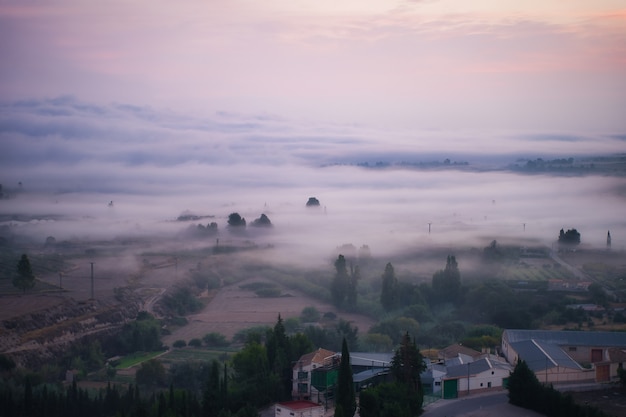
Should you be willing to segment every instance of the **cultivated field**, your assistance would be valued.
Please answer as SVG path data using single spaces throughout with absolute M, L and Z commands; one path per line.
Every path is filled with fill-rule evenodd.
M 360 333 L 365 333 L 376 321 L 367 317 L 355 314 L 339 313 L 334 306 L 316 300 L 294 290 L 281 287 L 283 296 L 270 298 L 260 297 L 250 290 L 243 289 L 239 287 L 248 283 L 261 281 L 252 277 L 251 279 L 226 286 L 220 289 L 210 302 L 201 312 L 188 316 L 189 324 L 176 330 L 170 335 L 163 337 L 164 344 L 171 346 L 174 341 L 181 339 L 187 341 L 193 338 L 200 338 L 209 332 L 218 332 L 231 339 L 238 331 L 257 326 L 273 326 L 276 322 L 278 315 L 285 319 L 292 317 L 298 317 L 304 307 L 313 306 L 322 313 L 333 312 L 343 319 L 358 327 Z

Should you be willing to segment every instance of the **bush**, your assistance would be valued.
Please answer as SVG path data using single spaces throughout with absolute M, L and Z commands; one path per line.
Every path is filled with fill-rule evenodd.
M 223 334 L 221 334 L 216 332 L 212 332 L 205 335 L 202 339 L 207 346 L 218 347 L 224 347 L 230 345 L 230 343 Z
M 188 345 L 187 344 L 184 340 L 179 340 L 181 339 L 177 340 L 173 343 L 173 347 L 176 348 L 182 348 Z
M 310 323 L 317 322 L 320 320 L 321 316 L 320 312 L 314 307 L 312 306 L 308 306 L 303 309 L 300 315 L 300 321 L 304 323 Z
M 188 345 L 194 347 L 201 347 L 202 345 L 202 341 L 198 338 L 194 338 L 189 341 Z
M 137 384 L 149 386 L 164 386 L 166 378 L 165 368 L 160 361 L 153 359 L 146 362 L 142 363 L 140 367 L 137 371 L 135 376 Z

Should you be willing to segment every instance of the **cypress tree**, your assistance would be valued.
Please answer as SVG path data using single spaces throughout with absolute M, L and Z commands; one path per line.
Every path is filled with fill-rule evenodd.
M 336 400 L 337 408 L 341 407 L 341 412 L 344 417 L 353 417 L 356 410 L 356 401 L 350 357 L 347 345 L 347 341 L 343 337 L 342 348 L 342 352 L 340 366 L 338 376 Z M 337 416 L 337 411 L 334 415 Z

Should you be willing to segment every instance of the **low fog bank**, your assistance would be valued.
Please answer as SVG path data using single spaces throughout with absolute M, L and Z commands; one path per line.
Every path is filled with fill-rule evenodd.
M 4 234 L 29 237 L 42 244 L 49 235 L 59 240 L 84 239 L 89 240 L 140 237 L 179 247 L 245 241 L 273 249 L 275 256 L 319 262 L 341 244 L 368 245 L 374 254 L 383 256 L 411 248 L 428 246 L 487 245 L 492 239 L 525 239 L 551 245 L 561 229 L 578 228 L 584 244 L 603 248 L 610 229 L 615 249 L 626 246 L 626 221 L 622 214 L 625 198 L 626 180 L 623 176 L 579 175 L 575 176 L 517 173 L 497 169 L 522 158 L 567 158 L 586 155 L 613 154 L 623 151 L 624 135 L 617 132 L 586 134 L 543 132 L 462 132 L 381 130 L 360 126 L 322 125 L 310 122 L 220 113 L 209 117 L 184 115 L 140 106 L 84 103 L 73 97 L 0 104 L 0 139 L 7 151 L 0 153 L 0 182 L 3 186 L 0 202 L 0 223 Z M 191 225 L 217 223 L 217 234 L 194 240 L 183 232 Z M 229 233 L 227 225 L 228 215 L 237 212 L 249 222 L 245 232 Z M 274 223 L 271 229 L 249 227 L 263 213 Z M 201 217 L 198 221 L 181 222 L 176 219 L 187 211 Z M 319 198 L 319 208 L 304 207 L 309 197 Z
M 244 179 L 233 172 L 227 180 L 232 184 L 212 187 L 200 180 L 184 184 L 187 194 L 168 193 L 165 185 L 163 195 L 147 195 L 84 193 L 44 194 L 23 190 L 9 199 L 0 200 L 0 217 L 4 232 L 29 237 L 43 244 L 49 235 L 58 240 L 104 240 L 118 238 L 142 237 L 177 248 L 216 244 L 216 238 L 224 245 L 248 241 L 260 247 L 271 247 L 276 259 L 297 259 L 315 264 L 328 257 L 336 247 L 349 243 L 358 248 L 366 244 L 376 256 L 386 256 L 420 247 L 470 245 L 485 246 L 492 240 L 524 239 L 550 245 L 556 240 L 560 229 L 576 228 L 581 234 L 582 243 L 597 248 L 605 247 L 607 230 L 611 231 L 614 249 L 622 249 L 626 243 L 626 220 L 623 216 L 624 197 L 614 191 L 626 182 L 620 178 L 526 176 L 507 173 L 459 173 L 455 171 L 426 172 L 397 170 L 375 171 L 343 166 L 322 168 L 298 168 L 285 172 L 277 167 L 262 187 L 255 182 L 247 186 Z M 217 233 L 193 237 L 185 232 L 199 224 L 205 225 L 217 223 Z M 228 225 L 228 215 L 236 212 L 246 219 L 247 227 L 233 232 Z M 272 222 L 272 228 L 254 227 L 250 224 L 265 213 Z M 307 199 L 314 196 L 321 202 L 319 207 L 306 207 Z M 285 185 L 272 185 L 271 176 L 277 177 L 285 176 Z M 180 215 L 196 215 L 197 220 L 178 221 Z

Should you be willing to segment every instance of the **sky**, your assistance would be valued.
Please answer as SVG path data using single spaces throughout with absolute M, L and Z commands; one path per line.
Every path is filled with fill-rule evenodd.
M 22 192 L 0 202 L 0 215 L 32 215 L 32 222 L 9 221 L 10 225 L 43 241 L 50 233 L 61 240 L 79 236 L 112 237 L 125 233 L 172 232 L 182 227 L 172 220 L 186 210 L 215 217 L 222 228 L 229 213 L 238 212 L 250 221 L 265 212 L 277 227 L 265 238 L 281 247 L 305 246 L 319 254 L 344 243 L 368 244 L 375 250 L 388 252 L 421 242 L 449 245 L 463 237 L 485 247 L 492 239 L 518 236 L 524 223 L 528 234 L 550 245 L 561 228 L 579 228 L 585 241 L 601 247 L 610 228 L 615 247 L 626 246 L 626 224 L 622 214 L 626 187 L 624 178 L 596 176 L 575 177 L 531 176 L 492 170 L 525 158 L 563 158 L 624 153 L 626 141 L 626 10 L 623 0 L 569 1 L 299 1 L 188 0 L 174 3 L 162 1 L 0 0 L 0 184 L 13 193 L 22 182 Z M 471 170 L 362 169 L 356 163 L 441 162 L 447 158 L 454 162 L 468 162 Z M 324 206 L 317 214 L 303 207 L 309 196 L 317 196 Z M 427 234 L 428 222 L 436 233 Z
M 70 95 L 100 103 L 121 102 L 204 115 L 222 111 L 255 115 L 273 115 L 298 120 L 372 125 L 383 128 L 434 129 L 481 129 L 578 130 L 623 133 L 626 100 L 626 4 L 621 0 L 468 1 L 439 0 L 299 1 L 271 0 L 259 3 L 245 0 L 126 1 L 88 2 L 80 0 L 0 1 L 0 97 L 10 100 Z

